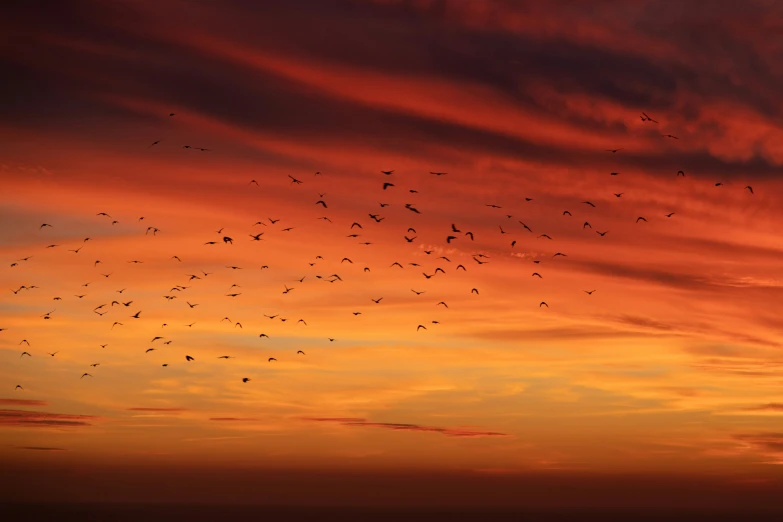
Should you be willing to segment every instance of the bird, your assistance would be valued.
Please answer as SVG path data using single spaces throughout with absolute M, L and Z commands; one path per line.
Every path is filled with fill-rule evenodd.
M 26 351 L 23 351 L 20 356 L 20 358 L 21 358 L 26 355 L 31 357 L 31 354 Z
M 85 374 L 84 372 L 80 378 L 81 379 L 85 377 L 85 376 L 92 377 L 94 377 L 90 374 L 85 372 Z
M 186 355 L 185 357 L 186 361 L 191 361 L 195 360 L 192 356 Z
M 671 212 L 667 214 L 666 213 L 665 217 L 669 218 L 675 214 L 675 212 Z
M 298 354 L 305 355 L 306 355 L 305 352 L 301 351 L 303 350 L 298 350 L 297 352 L 297 356 Z
M 476 288 L 472 288 L 471 293 L 474 293 L 478 295 L 479 293 L 478 289 Z
M 637 224 L 640 220 L 641 221 L 647 222 L 647 221 L 643 216 L 642 218 L 641 216 L 636 219 Z
M 24 388 L 20 385 L 16 385 L 15 390 L 20 390 L 24 391 Z
M 386 182 L 384 183 L 383 184 L 383 190 L 385 190 L 389 187 L 394 187 L 395 185 L 391 183 Z
M 546 302 L 542 301 L 539 305 L 539 307 L 546 306 L 548 309 L 549 307 L 549 306 Z
M 750 194 L 752 195 L 754 194 L 753 189 L 750 185 L 749 185 L 744 188 L 748 190 L 749 190 Z
M 245 377 L 243 379 L 242 377 L 242 382 L 245 383 L 249 382 L 252 379 Z
M 595 207 L 595 205 L 589 201 L 584 201 L 581 203 L 586 204 L 592 207 Z
M 427 330 L 427 328 L 423 325 L 419 324 L 417 327 L 417 331 L 421 329 Z
M 607 149 L 606 151 L 613 153 L 615 153 L 619 151 L 620 150 L 622 150 L 622 148 L 617 148 L 619 149 Z
M 673 139 L 679 139 L 675 136 L 670 134 L 662 134 L 661 136 Z
M 659 123 L 658 122 L 650 117 L 644 112 L 642 112 L 640 117 L 642 120 L 643 121 L 647 121 L 655 123 Z
M 583 291 L 589 295 L 593 295 L 591 294 L 595 292 L 595 290 L 592 290 L 590 291 L 585 290 Z
M 277 361 L 277 359 L 273 357 L 269 357 L 268 360 L 268 362 Z
M 60 352 L 58 351 L 51 353 L 47 352 L 47 354 L 53 357 L 58 353 Z

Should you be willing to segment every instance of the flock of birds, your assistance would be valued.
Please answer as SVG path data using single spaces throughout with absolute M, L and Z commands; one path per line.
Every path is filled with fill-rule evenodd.
M 135 301 L 122 299 L 126 288 L 115 290 L 116 296 L 107 302 L 98 304 L 93 308 L 92 312 L 102 317 L 116 308 L 120 310 L 131 307 Z M 459 239 L 475 241 L 475 233 L 452 223 L 450 229 L 443 231 L 444 243 L 450 245 Z M 394 170 L 381 170 L 380 191 L 385 194 L 391 189 L 396 189 Z M 124 321 L 142 319 L 142 309 L 107 323 L 108 330 L 125 326 Z M 223 228 L 216 231 L 218 239 L 206 241 L 205 246 L 221 244 L 233 245 L 235 239 L 227 234 Z M 426 282 L 439 274 L 446 275 L 446 270 L 439 266 L 429 273 L 418 263 L 410 262 L 406 265 L 422 270 L 422 276 Z M 156 335 L 148 343 L 153 346 L 146 349 L 145 354 L 158 350 L 155 344 L 169 345 L 174 341 L 161 335 Z M 173 300 L 192 287 L 179 284 L 172 287 L 168 294 L 164 296 L 167 300 Z M 417 239 L 416 226 L 409 226 L 401 236 L 407 244 L 414 244 Z M 347 238 L 358 239 L 363 226 L 359 221 L 353 221 L 348 229 Z M 545 233 L 536 235 L 528 225 L 518 219 L 519 226 L 534 237 L 551 241 L 552 237 Z M 202 270 L 199 274 L 185 274 L 185 282 L 192 283 L 203 279 L 212 274 Z M 25 345 L 25 350 L 21 352 L 20 358 L 33 357 L 31 343 L 24 337 L 19 341 L 19 345 Z M 316 279 L 330 283 L 337 283 L 344 280 L 337 272 L 328 276 L 315 275 Z M 490 262 L 488 256 L 482 253 L 470 255 L 477 268 Z M 281 219 L 268 218 L 267 221 L 257 221 L 251 227 L 267 227 L 276 225 Z M 98 212 L 95 218 L 107 220 L 112 227 L 120 222 L 105 212 Z M 11 291 L 16 295 L 23 291 L 28 292 L 40 288 L 35 285 L 21 285 Z M 78 255 L 88 243 L 94 240 L 87 236 L 79 247 L 67 250 Z M 319 198 L 314 204 L 325 209 L 329 209 L 324 193 L 318 193 Z M 427 326 L 441 324 L 436 319 L 416 326 L 416 331 L 427 330 Z M 33 254 L 10 263 L 11 268 L 17 267 L 33 258 Z M 289 319 L 278 314 L 264 315 L 268 320 L 285 322 Z M 405 203 L 404 208 L 414 214 L 422 214 L 416 204 Z M 263 241 L 265 232 L 249 233 L 250 241 Z M 240 285 L 232 284 L 226 297 L 235 298 L 241 295 L 241 291 L 232 291 Z M 368 217 L 375 223 L 381 223 L 385 218 L 378 213 L 369 213 Z M 157 236 L 160 230 L 154 226 L 146 226 L 145 235 Z M 288 174 L 290 185 L 300 186 L 306 183 L 302 180 Z M 644 112 L 639 116 L 644 123 L 659 124 Z M 51 320 L 56 309 L 40 315 L 43 321 Z M 209 152 L 208 148 L 185 145 L 181 148 Z M 489 203 L 484 206 L 494 210 L 503 210 L 500 205 Z M 502 224 L 498 224 L 499 234 L 503 236 L 509 233 Z M 39 226 L 39 232 L 55 226 L 49 223 L 44 223 Z M 343 257 L 339 264 L 354 264 L 350 257 Z M 454 270 L 468 272 L 467 267 L 462 264 L 457 264 Z M 285 285 L 282 294 L 287 295 L 296 288 Z M 403 263 L 395 261 L 389 267 L 404 269 Z M 594 230 L 599 237 L 607 236 L 608 230 Z M 583 221 L 582 229 L 594 229 L 589 221 Z M 432 171 L 430 175 L 438 177 L 445 176 L 449 173 Z M 185 364 L 195 361 L 192 355 L 184 355 Z M 435 306 L 447 309 L 449 304 L 441 300 Z M 315 261 L 308 263 L 311 268 L 324 258 L 316 256 Z M 425 290 L 410 289 L 417 296 L 424 295 Z M 556 252 L 550 257 L 555 258 L 568 256 L 562 252 Z M 172 255 L 171 262 L 181 263 L 182 259 L 176 255 Z M 675 135 L 661 133 L 662 137 L 669 139 L 678 139 Z M 60 248 L 59 244 L 50 244 L 42 247 L 46 249 Z M 536 269 L 530 277 L 543 278 L 542 274 Z M 370 299 L 376 305 L 380 305 L 384 297 Z M 539 308 L 549 308 L 549 304 L 543 300 L 538 304 Z M 88 296 L 82 293 L 77 293 L 72 296 L 80 300 Z M 447 256 L 439 256 L 436 260 L 451 263 Z M 240 270 L 241 266 L 225 265 L 228 270 Z M 186 304 L 191 310 L 199 305 L 186 300 Z M 586 200 L 579 204 L 595 208 L 591 201 Z M 291 232 L 296 227 L 283 227 L 280 232 Z M 636 223 L 649 221 L 643 216 L 637 216 Z M 91 373 L 85 371 L 78 378 L 93 377 Z M 569 210 L 563 210 L 562 216 L 574 217 Z M 750 195 L 754 194 L 752 186 L 743 187 Z M 685 177 L 685 171 L 678 170 L 675 177 Z M 479 295 L 479 289 L 474 287 L 470 289 L 471 294 Z M 269 339 L 267 333 L 259 333 L 259 339 Z M 221 355 L 218 359 L 234 359 L 232 355 Z M 294 323 L 307 326 L 305 319 L 300 319 Z M 430 256 L 434 254 L 434 250 L 423 250 L 424 254 Z M 333 221 L 327 216 L 317 218 L 330 223 Z M 614 155 L 623 149 L 606 149 Z M 96 268 L 103 263 L 99 260 L 95 260 L 92 265 Z M 295 356 L 306 356 L 304 350 L 298 350 Z M 663 216 L 671 219 L 676 212 L 669 212 Z M 513 249 L 517 245 L 517 240 L 512 240 L 509 247 Z M 391 205 L 388 203 L 379 203 L 381 210 Z M 59 352 L 44 352 L 51 357 L 55 357 Z M 622 198 L 624 192 L 613 193 L 616 198 Z M 162 140 L 156 140 L 149 147 L 160 145 Z M 260 185 L 254 178 L 247 185 Z M 100 273 L 107 280 L 113 273 Z M 596 290 L 582 290 L 588 295 L 592 295 Z M 63 301 L 62 296 L 54 296 L 53 301 Z M 15 390 L 23 391 L 24 387 L 17 383 Z M 242 323 L 236 322 L 233 327 L 242 329 Z M 141 260 L 132 260 L 127 263 L 142 264 Z M 227 316 L 219 321 L 233 323 Z M 277 361 L 276 357 L 268 357 L 268 363 Z M 248 377 L 243 377 L 242 382 L 246 383 L 252 380 Z M 95 370 L 101 363 L 94 363 L 90 365 Z M 353 311 L 353 316 L 359 316 L 363 312 Z M 417 190 L 409 189 L 408 194 L 416 194 Z M 306 276 L 295 281 L 303 284 Z M 138 223 L 144 222 L 145 217 L 138 217 Z M 361 242 L 359 244 L 370 246 L 372 242 Z M 533 259 L 533 264 L 539 264 L 541 259 Z M 328 342 L 335 342 L 336 338 L 328 337 Z M 269 269 L 268 265 L 262 265 L 260 270 Z M 514 217 L 510 214 L 504 214 L 508 220 Z M 370 267 L 364 267 L 363 272 L 370 272 Z M 322 176 L 322 172 L 315 172 L 314 176 Z M 619 172 L 611 172 L 610 176 L 617 176 Z M 81 286 L 87 288 L 91 283 L 86 283 Z M 0 332 L 5 332 L 8 328 L 0 328 Z M 170 363 L 163 363 L 161 367 L 167 367 Z M 714 185 L 718 187 L 724 185 L 719 182 Z M 195 322 L 184 326 L 193 327 Z M 170 113 L 168 117 L 174 117 L 175 113 Z M 167 327 L 168 323 L 163 323 L 162 328 Z M 106 348 L 107 344 L 102 344 L 100 348 Z M 525 198 L 527 202 L 533 198 Z

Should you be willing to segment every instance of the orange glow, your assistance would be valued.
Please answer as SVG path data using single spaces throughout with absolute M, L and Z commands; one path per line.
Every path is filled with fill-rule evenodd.
M 0 459 L 19 465 L 74 467 L 80 461 L 186 470 L 193 462 L 210 469 L 455 473 L 501 481 L 529 473 L 710 477 L 737 488 L 773 488 L 783 480 L 781 317 L 783 290 L 781 231 L 783 141 L 772 74 L 760 71 L 779 51 L 751 28 L 756 16 L 767 34 L 776 30 L 770 12 L 758 7 L 719 24 L 736 55 L 709 37 L 695 44 L 683 35 L 700 27 L 699 9 L 639 0 L 589 16 L 572 2 L 344 1 L 313 3 L 309 9 L 236 0 L 223 4 L 176 2 L 87 2 L 89 14 L 53 14 L 39 26 L 21 10 L 3 31 L 20 44 L 0 51 L 14 79 L 0 129 L 0 359 Z

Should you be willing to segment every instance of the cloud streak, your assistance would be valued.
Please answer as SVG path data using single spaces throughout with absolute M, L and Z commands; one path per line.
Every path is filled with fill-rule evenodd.
M 92 426 L 91 422 L 100 418 L 92 415 L 77 415 L 9 409 L 0 409 L 0 427 L 46 428 L 51 427 L 70 428 Z
M 507 437 L 508 435 L 504 433 L 488 431 L 477 431 L 465 429 L 430 426 L 415 424 L 391 423 L 371 422 L 364 419 L 344 418 L 333 418 L 326 417 L 322 418 L 302 418 L 305 420 L 319 422 L 334 422 L 344 426 L 359 427 L 370 427 L 381 428 L 399 431 L 408 431 L 438 433 L 449 437 L 472 438 L 495 437 Z

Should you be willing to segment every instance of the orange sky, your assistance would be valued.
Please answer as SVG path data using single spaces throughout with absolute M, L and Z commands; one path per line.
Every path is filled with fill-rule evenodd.
M 561 2 L 352 1 L 254 2 L 84 2 L 41 14 L 19 8 L 1 23 L 0 60 L 13 79 L 4 86 L 0 122 L 0 289 L 0 460 L 21 467 L 63 469 L 82 461 L 178 469 L 196 462 L 205 469 L 393 471 L 519 476 L 533 473 L 705 477 L 727 486 L 777 487 L 783 479 L 780 318 L 783 133 L 776 62 L 781 11 L 758 1 L 703 13 L 697 2 L 628 1 L 622 7 Z

